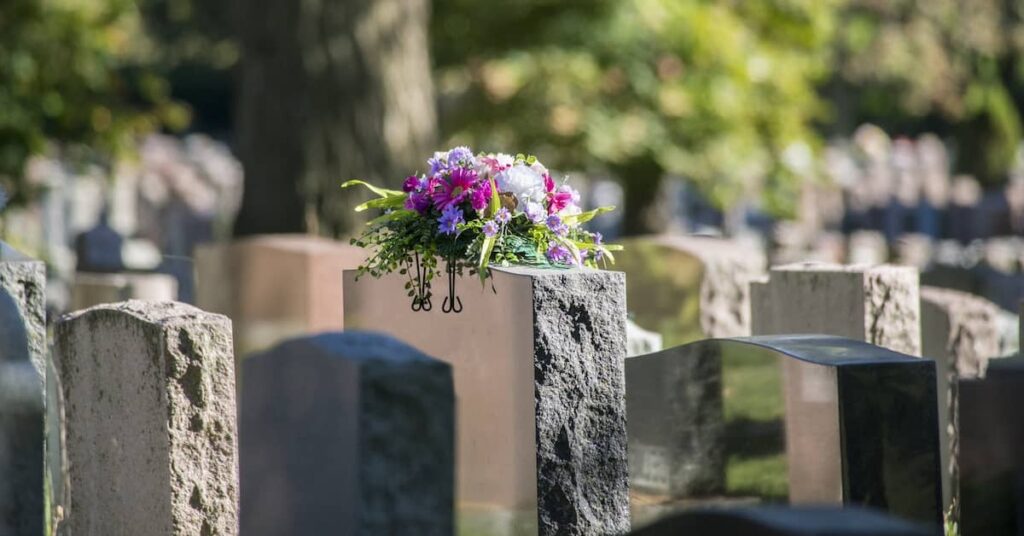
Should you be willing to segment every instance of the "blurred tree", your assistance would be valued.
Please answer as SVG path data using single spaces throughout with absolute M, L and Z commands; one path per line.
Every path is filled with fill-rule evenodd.
M 516 149 L 538 153 L 550 166 L 612 172 L 622 179 L 625 192 L 625 232 L 631 234 L 661 230 L 657 210 L 652 210 L 664 172 L 687 176 L 720 205 L 729 205 L 741 196 L 764 192 L 769 207 L 780 213 L 792 208 L 797 181 L 808 172 L 817 137 L 811 123 L 824 113 L 814 84 L 827 75 L 838 0 L 765 0 L 751 3 L 713 0 L 508 0 L 494 4 L 469 0 L 436 0 L 432 40 L 442 101 L 443 130 L 450 143 L 470 143 L 479 149 Z
M 959 149 L 958 168 L 990 183 L 1004 180 L 1021 138 L 1021 115 L 1012 93 L 1024 89 L 1024 2 L 1013 0 L 848 0 L 836 44 L 838 67 L 828 89 L 837 111 L 829 130 L 846 135 L 860 122 L 871 121 L 890 131 L 911 133 L 927 129 L 955 138 Z
M 23 178 L 24 163 L 31 155 L 43 152 L 50 141 L 71 149 L 89 147 L 89 151 L 68 151 L 73 154 L 107 161 L 127 146 L 133 136 L 164 126 L 181 127 L 188 122 L 188 110 L 170 100 L 166 83 L 146 68 L 147 44 L 140 29 L 140 18 L 132 0 L 2 0 L 0 4 L 0 185 L 9 191 L 12 203 L 22 203 L 30 198 L 36 185 L 26 184 Z
M 277 232 L 314 232 L 336 235 L 351 231 L 356 221 L 354 191 L 340 189 L 340 182 L 354 177 L 395 186 L 433 150 L 436 125 L 435 106 L 428 51 L 429 0 L 308 0 L 304 1 L 252 0 L 240 2 L 236 23 L 241 52 L 236 118 L 238 149 L 247 177 L 241 210 L 236 221 L 235 235 Z

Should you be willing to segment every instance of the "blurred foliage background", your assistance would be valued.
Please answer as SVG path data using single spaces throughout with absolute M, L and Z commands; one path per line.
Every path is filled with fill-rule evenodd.
M 774 214 L 791 214 L 801 181 L 815 180 L 814 155 L 828 136 L 849 135 L 854 127 L 868 120 L 895 134 L 938 133 L 956 147 L 956 166 L 992 186 L 1004 182 L 1021 138 L 1021 110 L 1024 103 L 1024 2 L 1013 0 L 468 0 L 355 0 L 338 9 L 325 0 L 279 4 L 274 0 L 6 0 L 0 4 L 0 178 L 18 202 L 30 198 L 33 186 L 20 181 L 26 157 L 55 147 L 96 161 L 114 158 L 127 141 L 145 131 L 189 129 L 209 132 L 230 142 L 260 133 L 238 131 L 255 123 L 239 115 L 259 113 L 259 106 L 237 106 L 239 89 L 259 84 L 244 58 L 263 57 L 258 70 L 279 77 L 286 62 L 299 83 L 275 95 L 273 83 L 257 86 L 305 120 L 282 122 L 279 138 L 302 144 L 333 131 L 324 121 L 369 125 L 367 139 L 338 148 L 342 162 L 297 149 L 272 177 L 252 180 L 284 182 L 304 209 L 279 224 L 281 231 L 314 230 L 342 235 L 352 221 L 333 219 L 330 204 L 348 201 L 316 194 L 309 181 L 341 180 L 377 161 L 394 167 L 395 125 L 433 121 L 434 115 L 397 117 L 386 108 L 403 100 L 400 94 L 375 99 L 372 92 L 389 92 L 395 78 L 436 101 L 436 141 L 491 150 L 511 149 L 535 152 L 554 168 L 619 177 L 625 190 L 625 233 L 658 231 L 659 221 L 651 209 L 665 174 L 686 177 L 720 207 L 753 197 Z M 316 97 L 312 88 L 336 83 L 360 105 L 382 101 L 383 109 L 352 110 Z M 422 34 L 430 55 L 408 58 L 391 50 L 397 37 Z M 344 153 L 377 142 L 383 155 L 348 169 Z M 425 5 L 398 25 L 387 14 L 414 5 Z M 365 91 L 343 78 L 351 71 L 366 79 Z M 388 62 L 382 73 L 366 69 L 366 62 Z M 424 60 L 433 76 L 421 76 Z M 342 15 L 353 24 L 334 23 Z

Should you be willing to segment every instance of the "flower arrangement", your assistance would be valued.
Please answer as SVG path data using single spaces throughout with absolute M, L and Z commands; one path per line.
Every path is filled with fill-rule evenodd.
M 450 296 L 445 301 L 444 312 L 462 308 L 454 294 L 454 279 L 466 269 L 486 280 L 490 265 L 525 265 L 555 267 L 585 266 L 593 267 L 615 261 L 611 253 L 622 247 L 603 243 L 601 234 L 584 230 L 581 225 L 613 207 L 603 207 L 584 212 L 579 206 L 579 194 L 569 184 L 557 184 L 547 169 L 533 155 L 475 154 L 467 147 L 456 147 L 446 152 L 437 152 L 427 161 L 428 173 L 410 176 L 403 182 L 402 191 L 383 189 L 355 179 L 347 182 L 342 187 L 366 186 L 378 197 L 359 206 L 355 210 L 380 209 L 385 212 L 369 222 L 361 235 L 352 240 L 352 244 L 372 249 L 372 254 L 359 269 L 359 275 L 368 274 L 375 277 L 397 271 L 410 277 L 406 286 L 415 310 L 430 310 L 430 281 L 436 277 L 439 257 L 444 259 L 449 276 Z

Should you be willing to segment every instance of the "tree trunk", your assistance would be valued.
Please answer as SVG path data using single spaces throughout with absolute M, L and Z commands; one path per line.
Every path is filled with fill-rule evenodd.
M 412 172 L 422 169 L 436 137 L 436 114 L 428 51 L 429 0 L 238 0 L 236 20 L 241 51 L 237 114 L 238 148 L 246 175 L 242 206 L 233 232 L 238 236 L 263 233 L 310 232 L 336 236 L 351 232 L 359 221 L 351 208 L 367 197 L 364 192 L 340 189 L 341 182 L 353 178 L 395 185 Z
M 615 167 L 614 171 L 622 184 L 624 193 L 623 224 L 622 234 L 626 236 L 649 234 L 662 232 L 666 229 L 669 217 L 666 213 L 665 204 L 660 202 L 659 195 L 661 190 L 663 170 L 652 158 L 639 158 Z

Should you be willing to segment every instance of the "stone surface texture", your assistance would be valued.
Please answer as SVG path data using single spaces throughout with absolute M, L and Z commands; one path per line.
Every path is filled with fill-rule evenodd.
M 617 534 L 629 530 L 628 478 L 624 372 L 626 315 L 625 276 L 620 272 L 588 271 L 569 273 L 547 270 L 516 270 L 533 276 L 538 520 L 539 535 Z
M 923 355 L 936 361 L 942 456 L 944 505 L 948 509 L 952 507 L 952 519 L 959 520 L 960 503 L 959 492 L 959 429 L 959 381 L 983 378 L 990 359 L 1000 356 L 1001 348 L 999 332 L 1000 310 L 993 302 L 962 291 L 924 286 L 920 290 L 921 300 Z
M 240 432 L 242 475 L 242 533 L 252 536 L 287 534 L 350 534 L 354 535 L 407 534 L 447 536 L 453 534 L 454 474 L 454 396 L 450 366 L 388 336 L 363 332 L 344 332 L 292 339 L 245 361 L 244 369 L 249 378 L 243 387 Z M 292 438 L 301 435 L 305 440 L 299 444 Z
M 0 241 L 0 287 L 10 294 L 18 304 L 23 319 L 28 340 L 29 357 L 41 380 L 45 377 L 47 349 L 46 343 L 45 293 L 46 273 L 44 263 L 25 256 Z
M 841 336 L 864 341 L 911 355 L 921 356 L 920 327 L 920 305 L 918 273 L 914 268 L 891 266 L 841 265 L 818 263 L 799 263 L 772 268 L 766 288 L 755 287 L 753 315 L 760 318 L 753 323 L 757 328 L 753 335 L 794 334 L 821 334 Z
M 113 536 L 143 534 L 237 535 L 238 481 L 234 372 L 229 319 L 181 303 L 131 301 L 99 306 L 65 316 L 57 323 L 55 346 L 66 406 L 67 452 L 71 475 L 71 497 L 66 527 L 76 536 Z

